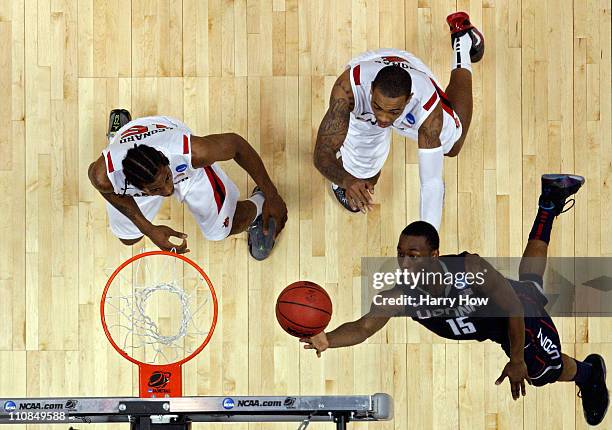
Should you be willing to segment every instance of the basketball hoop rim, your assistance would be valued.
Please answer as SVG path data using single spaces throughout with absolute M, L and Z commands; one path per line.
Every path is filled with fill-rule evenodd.
M 108 340 L 116 351 L 127 360 L 139 366 L 150 366 L 169 367 L 180 366 L 189 361 L 200 353 L 210 341 L 216 327 L 218 314 L 218 301 L 214 287 L 208 276 L 198 264 L 183 255 L 171 252 L 159 250 L 149 251 L 137 254 L 124 261 L 111 275 L 108 280 L 103 291 L 100 303 L 100 313 L 102 326 Z M 105 320 L 105 300 L 109 289 L 113 281 L 120 271 L 133 262 L 142 258 L 155 255 L 165 255 L 180 259 L 194 268 L 203 277 L 207 284 L 211 293 L 214 311 L 210 330 L 201 345 L 186 357 L 176 362 L 160 365 L 154 365 L 137 360 L 129 355 L 117 345 L 111 335 Z

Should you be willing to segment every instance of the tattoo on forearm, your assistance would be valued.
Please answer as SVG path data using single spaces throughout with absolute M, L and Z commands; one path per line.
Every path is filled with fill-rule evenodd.
M 334 137 L 340 134 L 345 137 L 347 132 L 350 118 L 350 111 L 348 101 L 344 99 L 334 99 L 330 102 L 330 106 L 319 128 L 318 136 L 317 140 L 330 136 Z
M 329 180 L 337 184 L 341 184 L 348 174 L 344 169 L 338 160 L 336 154 L 342 145 L 346 137 L 348 130 L 350 118 L 350 111 L 349 100 L 342 98 L 332 98 L 329 108 L 322 121 L 318 131 L 317 140 L 314 153 L 314 163 L 318 170 Z

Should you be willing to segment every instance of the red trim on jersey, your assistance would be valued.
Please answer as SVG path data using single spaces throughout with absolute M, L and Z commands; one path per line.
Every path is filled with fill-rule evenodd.
M 160 124 L 155 124 L 156 128 L 159 129 L 163 129 L 168 128 L 168 126 Z
M 557 331 L 554 326 L 552 326 L 545 321 L 546 320 L 540 319 L 540 322 L 547 326 L 548 327 L 556 333 L 557 333 Z
M 187 136 L 185 135 L 183 135 L 183 154 L 189 154 L 189 141 Z
M 544 360 L 542 360 L 539 356 L 535 355 L 534 358 L 544 365 L 546 364 Z
M 355 85 L 360 85 L 360 65 L 356 65 L 353 69 L 353 77 Z
M 442 109 L 447 112 L 450 116 L 454 118 L 454 113 L 453 109 L 449 107 L 449 106 L 442 102 Z M 457 126 L 458 128 L 458 125 Z
M 224 203 L 226 193 L 225 192 L 225 188 L 223 183 L 212 168 L 211 166 L 205 166 L 204 169 L 206 173 L 210 183 L 213 190 L 214 196 L 218 211 L 219 214 Z
M 107 168 L 109 173 L 112 173 L 114 170 L 113 162 L 112 161 L 110 151 L 108 151 L 106 155 L 107 161 Z
M 144 133 L 148 131 L 148 127 L 146 126 L 139 125 L 135 125 L 126 130 L 121 134 L 121 138 Z
M 441 90 L 434 80 L 430 78 L 430 79 L 436 90 L 440 98 L 442 105 L 442 109 L 450 115 L 454 120 L 457 128 L 461 125 L 455 116 L 455 113 L 452 107 L 452 105 L 445 92 Z
M 408 61 L 404 58 L 396 56 L 383 56 L 382 58 L 385 60 L 392 62 L 406 62 Z
M 429 110 L 435 102 L 437 99 L 438 95 L 437 91 L 434 91 L 434 92 L 428 101 L 424 104 L 423 108 L 426 110 Z

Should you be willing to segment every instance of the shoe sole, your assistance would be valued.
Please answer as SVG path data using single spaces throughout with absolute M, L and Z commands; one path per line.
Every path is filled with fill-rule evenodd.
M 254 233 L 248 232 L 248 241 L 249 253 L 254 259 L 258 261 L 262 261 L 266 259 L 271 253 L 275 245 L 275 241 L 274 236 L 276 233 L 276 224 L 274 218 L 269 218 L 268 225 L 268 235 L 264 235 L 263 230 L 263 226 L 260 232 Z M 253 240 L 251 239 L 251 235 L 258 235 L 257 240 L 259 242 L 263 242 L 265 250 L 263 251 L 253 248 Z
M 586 357 L 584 361 L 585 361 L 591 357 L 599 361 L 600 364 L 603 372 L 604 387 L 608 392 L 606 381 L 607 370 L 606 367 L 605 362 L 602 356 L 598 354 L 591 354 Z M 604 411 L 602 415 L 602 420 L 595 424 L 593 424 L 586 422 L 590 425 L 597 425 L 601 423 L 605 417 L 606 416 L 609 405 L 609 395 L 608 398 L 608 402 Z M 586 421 L 586 417 L 585 415 L 585 419 Z

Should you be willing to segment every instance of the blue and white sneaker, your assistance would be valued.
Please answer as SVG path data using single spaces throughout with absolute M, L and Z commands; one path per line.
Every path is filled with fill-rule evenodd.
M 268 234 L 264 235 L 263 216 L 260 214 L 247 229 L 249 253 L 256 260 L 261 261 L 267 258 L 270 254 L 275 244 L 276 222 L 274 218 L 270 217 L 268 223 Z M 255 187 L 251 195 L 259 194 L 264 195 L 262 191 L 257 187 Z

